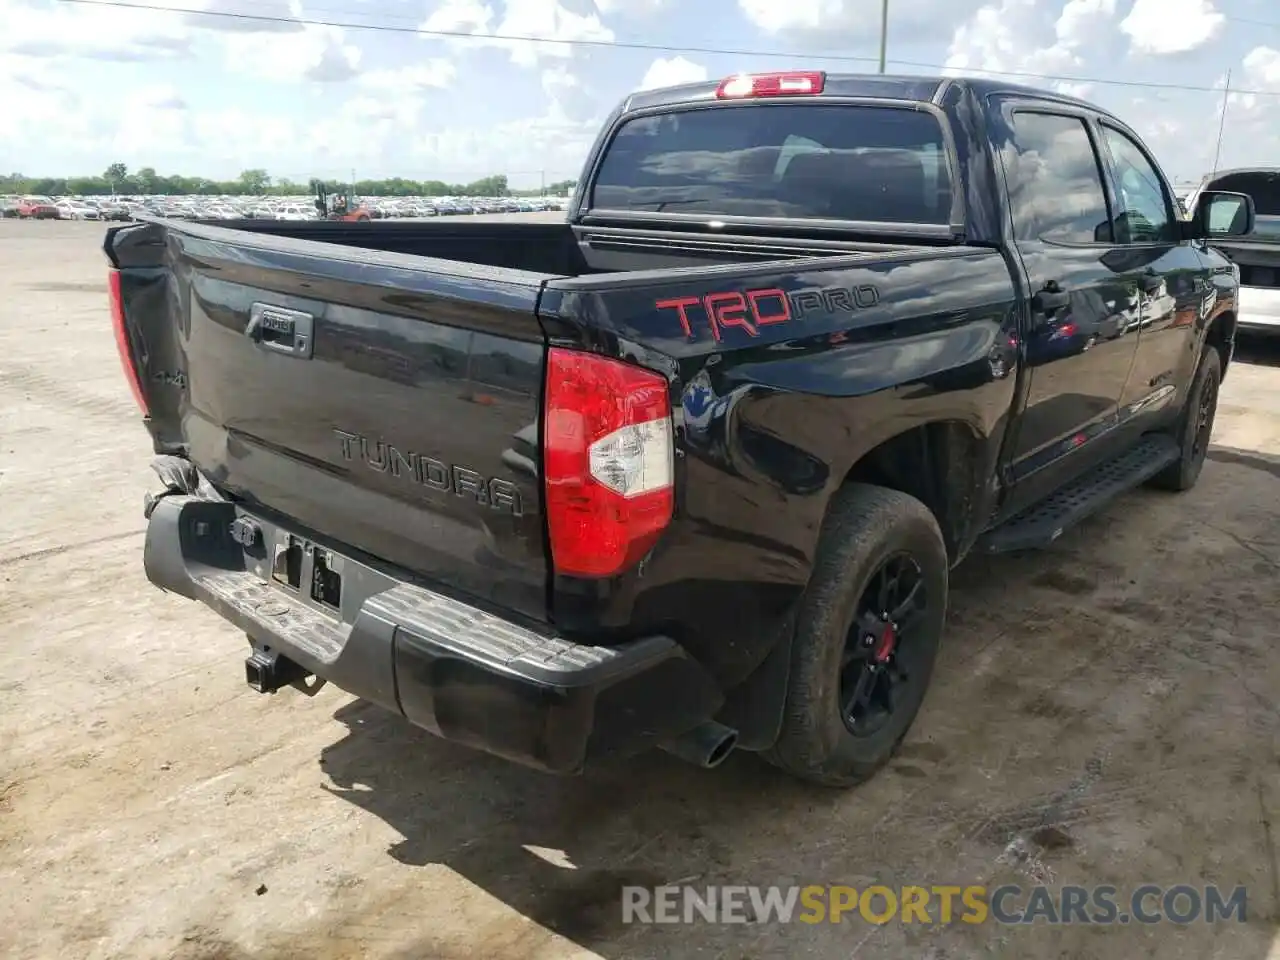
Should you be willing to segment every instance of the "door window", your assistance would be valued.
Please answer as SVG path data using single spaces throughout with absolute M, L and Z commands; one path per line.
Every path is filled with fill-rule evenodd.
M 1100 165 L 1085 123 L 1079 118 L 1056 114 L 1018 111 L 1013 116 L 1013 140 L 1003 151 L 1005 168 L 1016 240 L 1045 240 L 1072 243 L 1112 242 L 1111 227 Z
M 1113 159 L 1117 190 L 1122 208 L 1118 213 L 1116 224 L 1116 241 L 1122 243 L 1172 243 L 1178 240 L 1178 230 L 1172 207 L 1162 179 L 1153 163 L 1142 149 L 1127 135 L 1104 124 L 1102 130 Z

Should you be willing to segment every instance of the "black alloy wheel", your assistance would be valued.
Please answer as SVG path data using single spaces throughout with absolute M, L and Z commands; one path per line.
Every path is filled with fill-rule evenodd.
M 1192 382 L 1174 433 L 1179 447 L 1179 456 L 1147 482 L 1151 486 L 1173 491 L 1185 491 L 1194 486 L 1202 470 L 1210 446 L 1219 397 L 1222 372 L 1222 355 L 1214 346 L 1206 346 Z
M 904 492 L 864 483 L 847 483 L 833 497 L 823 524 L 811 576 L 796 614 L 783 719 L 776 742 L 762 753 L 766 760 L 804 781 L 845 788 L 867 779 L 889 761 L 917 717 L 928 688 L 944 628 L 950 559 L 937 519 L 925 504 Z
M 1207 452 L 1214 424 L 1219 391 L 1220 379 L 1215 376 L 1206 380 L 1202 389 L 1197 411 L 1195 431 L 1191 453 L 1193 458 L 1202 458 Z
M 846 639 L 840 678 L 840 704 L 842 720 L 850 733 L 859 737 L 873 735 L 892 719 L 895 708 L 910 699 L 913 672 L 912 653 L 919 650 L 919 633 L 926 624 L 928 597 L 920 564 L 909 554 L 904 552 L 891 555 L 873 573 L 859 601 Z

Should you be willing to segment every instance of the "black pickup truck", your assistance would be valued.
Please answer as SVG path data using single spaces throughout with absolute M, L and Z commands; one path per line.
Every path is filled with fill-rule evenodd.
M 1181 491 L 1197 481 L 1212 427 L 1219 384 L 1233 353 L 1238 271 L 1206 244 L 1213 223 L 1248 232 L 1254 207 L 1243 195 L 1203 191 L 1189 219 L 1179 217 L 1170 184 L 1138 137 L 1118 119 L 1084 101 L 993 81 L 797 73 L 742 76 L 632 95 L 606 121 L 564 222 L 144 222 L 107 232 L 113 319 L 125 369 L 154 442 L 159 488 L 146 496 L 145 573 L 156 586 L 208 604 L 250 637 L 246 679 L 259 692 L 334 684 L 449 739 L 558 774 L 656 746 L 711 767 L 735 747 L 760 752 L 787 772 L 822 784 L 847 785 L 868 777 L 893 753 L 921 706 L 943 631 L 950 570 L 970 552 L 1031 549 L 1141 482 Z

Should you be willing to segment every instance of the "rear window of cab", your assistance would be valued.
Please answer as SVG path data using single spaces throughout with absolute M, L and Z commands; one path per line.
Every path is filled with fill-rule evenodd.
M 841 104 L 752 104 L 681 110 L 630 119 L 620 127 L 605 151 L 592 190 L 591 207 L 602 210 L 944 225 L 950 220 L 952 190 L 945 137 L 938 120 L 929 112 L 905 108 Z

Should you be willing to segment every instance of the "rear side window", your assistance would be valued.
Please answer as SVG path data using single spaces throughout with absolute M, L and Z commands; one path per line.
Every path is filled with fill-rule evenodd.
M 1076 117 L 1020 111 L 1014 114 L 1014 138 L 1002 151 L 1016 240 L 1046 240 L 1073 243 L 1112 242 L 1112 232 L 1099 162 L 1084 122 Z
M 596 209 L 897 223 L 948 224 L 952 190 L 944 138 L 938 120 L 928 112 L 899 108 L 841 105 L 755 104 L 680 111 L 630 120 L 621 127 L 607 149 L 594 184 L 590 203 Z

